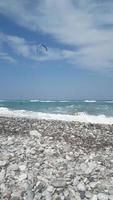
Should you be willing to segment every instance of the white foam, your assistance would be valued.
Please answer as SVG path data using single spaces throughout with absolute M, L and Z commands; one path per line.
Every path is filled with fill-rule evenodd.
M 57 101 L 51 100 L 40 100 L 40 102 L 46 103 L 55 102 Z
M 97 101 L 95 100 L 86 100 L 83 102 L 88 103 L 95 103 Z
M 76 121 L 88 123 L 105 124 L 113 124 L 113 117 L 106 117 L 105 115 L 101 115 L 95 116 L 96 115 L 91 115 L 81 112 L 74 115 L 57 114 L 44 113 L 40 112 L 36 112 L 21 110 L 12 110 L 4 107 L 0 107 L 0 116 L 9 117 L 16 117 L 23 118 L 40 119 L 54 120 L 71 121 Z
M 71 101 L 62 100 L 58 102 L 65 103 L 69 102 Z
M 113 103 L 112 99 L 111 101 L 109 100 L 110 101 L 105 101 L 105 103 Z
M 37 102 L 46 103 L 55 102 L 57 101 L 51 100 L 30 100 L 30 102 Z
M 39 100 L 30 100 L 30 102 L 39 102 Z
M 62 101 L 58 100 L 59 101 L 55 100 L 57 101 L 53 100 L 30 100 L 30 102 L 38 102 L 45 103 L 58 102 L 65 103 L 63 102 L 68 102 L 70 101 L 60 100 Z

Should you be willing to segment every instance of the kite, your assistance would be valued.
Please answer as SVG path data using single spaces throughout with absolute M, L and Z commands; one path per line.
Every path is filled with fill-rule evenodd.
M 41 44 L 39 45 L 38 45 L 36 49 L 36 53 L 39 55 L 45 54 L 48 50 L 49 49 L 45 46 L 47 45 Z

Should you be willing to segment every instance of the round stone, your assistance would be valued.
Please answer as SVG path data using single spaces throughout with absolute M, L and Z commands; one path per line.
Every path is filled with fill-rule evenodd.
M 77 186 L 78 191 L 85 191 L 86 190 L 85 186 L 83 182 L 80 182 Z
M 50 185 L 50 186 L 47 187 L 47 191 L 51 193 L 54 191 L 54 187 Z
M 20 165 L 19 167 L 20 171 L 24 171 L 26 169 L 26 165 Z
M 97 196 L 98 200 L 108 200 L 108 196 L 107 195 L 103 193 L 99 193 Z
M 19 181 L 23 181 L 23 180 L 27 179 L 27 174 L 24 173 L 19 176 Z
M 52 183 L 52 185 L 56 188 L 62 188 L 66 186 L 66 182 L 64 180 L 60 179 L 56 180 L 55 179 Z
M 93 195 L 90 200 L 97 200 L 97 195 Z

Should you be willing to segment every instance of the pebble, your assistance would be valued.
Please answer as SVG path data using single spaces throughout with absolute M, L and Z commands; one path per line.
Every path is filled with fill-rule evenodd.
M 86 189 L 85 186 L 83 182 L 80 182 L 77 186 L 78 191 L 83 191 L 83 193 Z
M 31 132 L 30 130 L 30 136 L 32 136 L 36 137 L 40 139 L 41 138 L 41 134 L 36 130 L 32 130 Z
M 8 171 L 9 170 L 17 171 L 19 168 L 17 164 L 15 163 L 16 164 L 12 164 L 8 167 Z
M 90 199 L 92 197 L 92 193 L 90 191 L 86 191 L 85 195 L 86 197 L 86 198 Z
M 51 194 L 47 191 L 45 193 L 45 199 L 48 200 L 52 200 Z
M 5 174 L 5 170 L 3 168 L 0 172 L 0 182 L 4 180 Z
M 97 196 L 98 200 L 108 200 L 108 196 L 107 195 L 103 193 L 99 193 Z
M 97 195 L 93 195 L 90 200 L 97 200 Z
M 32 191 L 28 189 L 26 193 L 28 193 L 26 195 L 26 199 L 29 200 L 33 200 L 34 196 L 34 195 Z
M 113 195 L 109 195 L 109 200 L 113 200 Z
M 91 182 L 89 185 L 90 187 L 94 189 L 97 185 L 99 183 L 97 182 Z
M 20 171 L 25 171 L 26 169 L 26 165 L 20 165 L 19 167 Z
M 27 179 L 27 174 L 23 173 L 21 175 L 20 173 L 19 180 L 20 182 L 26 179 Z
M 13 118 L 0 118 L 0 191 L 0 198 L 6 200 L 10 199 L 15 200 L 88 200 L 113 200 L 113 179 L 112 177 L 113 153 L 112 149 L 113 145 L 113 125 L 109 126 L 104 125 L 88 124 L 76 122 L 68 122 L 45 120 L 37 120 Z
M 56 188 L 62 188 L 66 186 L 66 182 L 62 179 L 57 179 L 52 181 L 52 185 Z
M 0 161 L 0 167 L 4 167 L 7 163 L 7 161 Z
M 54 191 L 54 187 L 50 185 L 50 186 L 47 187 L 47 191 L 51 193 L 55 192 Z

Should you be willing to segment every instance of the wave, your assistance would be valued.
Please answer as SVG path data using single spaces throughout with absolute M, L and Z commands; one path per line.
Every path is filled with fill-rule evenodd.
M 30 100 L 30 102 L 39 102 L 39 100 Z
M 95 103 L 97 101 L 95 100 L 86 100 L 83 102 L 88 103 Z
M 71 102 L 70 101 L 62 100 L 30 100 L 30 102 L 37 102 L 46 103 L 59 102 L 63 103 L 67 102 Z
M 58 101 L 50 100 L 46 100 L 44 101 L 39 101 L 45 103 L 57 102 Z
M 62 100 L 61 101 L 57 101 L 63 103 L 69 102 L 71 101 Z
M 90 115 L 86 113 L 80 112 L 74 115 L 62 114 L 55 114 L 47 113 L 37 112 L 22 110 L 12 110 L 5 107 L 0 107 L 0 116 L 3 117 L 15 117 L 24 118 L 39 119 L 54 120 L 71 121 L 76 121 L 88 123 L 101 124 L 113 124 L 113 117 L 107 117 L 104 115 L 100 115 L 96 116 L 94 115 Z
M 30 102 L 35 102 L 48 103 L 52 102 L 56 102 L 58 101 L 50 100 L 30 100 Z
M 108 100 L 110 101 L 103 101 L 106 103 L 113 103 L 113 100 Z
M 4 102 L 6 100 L 0 100 L 0 102 Z

